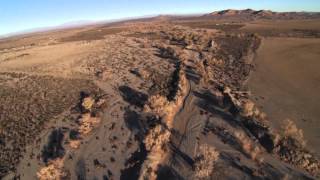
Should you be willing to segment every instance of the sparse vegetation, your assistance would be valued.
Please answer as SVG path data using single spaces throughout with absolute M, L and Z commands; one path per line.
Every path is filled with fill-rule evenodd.
M 320 167 L 318 158 L 307 149 L 302 131 L 291 121 L 287 121 L 281 134 L 275 129 L 269 116 L 259 104 L 261 97 L 253 99 L 252 95 L 246 85 L 251 73 L 255 68 L 254 56 L 264 39 L 260 36 L 269 36 L 257 30 L 245 29 L 250 26 L 247 21 L 225 21 L 211 16 L 221 17 L 225 14 L 237 14 L 242 11 L 227 11 L 200 17 L 162 17 L 152 18 L 142 22 L 129 21 L 108 26 L 103 25 L 41 34 L 5 42 L 9 45 L 0 44 L 0 179 L 6 175 L 29 179 L 36 176 L 40 179 L 146 179 L 211 179 L 216 177 L 230 179 L 275 179 L 284 178 L 287 174 L 296 179 L 308 179 L 312 175 L 316 177 Z M 317 30 L 304 31 L 298 28 L 276 32 L 271 36 L 278 36 L 284 32 L 286 36 L 304 37 L 316 37 Z M 258 21 L 261 14 L 269 16 L 270 12 L 245 10 L 245 14 L 253 14 Z
M 196 163 L 195 164 L 195 178 L 198 179 L 210 179 L 211 176 L 214 171 L 214 167 L 219 157 L 219 152 L 213 147 L 212 147 L 205 144 L 199 147 L 199 149 L 198 153 L 195 158 Z
M 55 160 L 50 162 L 48 166 L 41 168 L 37 174 L 37 178 L 40 180 L 57 180 L 67 178 L 68 175 L 67 172 L 64 171 L 63 166 L 63 159 L 57 159 Z
M 286 119 L 283 123 L 283 130 L 284 136 L 290 138 L 294 139 L 304 147 L 306 144 L 305 140 L 304 139 L 303 132 L 302 130 L 297 128 L 296 124 L 291 120 L 290 119 Z

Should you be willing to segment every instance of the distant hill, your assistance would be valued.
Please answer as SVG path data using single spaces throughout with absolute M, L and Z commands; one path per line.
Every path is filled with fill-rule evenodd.
M 227 9 L 229 10 L 216 11 L 205 15 L 203 16 L 212 18 L 219 19 L 238 18 L 236 19 L 242 18 L 246 20 L 263 19 L 281 19 L 285 20 L 294 19 L 311 19 L 320 18 L 320 13 L 318 12 L 275 12 L 268 10 L 255 10 L 249 9 L 241 10 Z

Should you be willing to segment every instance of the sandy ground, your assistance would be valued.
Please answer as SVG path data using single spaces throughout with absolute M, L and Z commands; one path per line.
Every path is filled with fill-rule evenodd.
M 263 30 L 274 30 L 278 31 L 285 30 L 299 29 L 314 30 L 319 30 L 320 28 L 320 23 L 316 20 L 290 20 L 286 21 L 276 20 L 272 21 L 264 20 L 258 20 L 256 21 L 245 23 L 246 25 L 247 26 L 243 27 L 243 30 L 258 30 L 256 31 Z
M 277 126 L 281 126 L 285 119 L 289 118 L 296 122 L 299 127 L 303 129 L 310 148 L 318 153 L 320 152 L 319 139 L 320 136 L 319 131 L 320 125 L 318 120 L 320 116 L 319 108 L 320 106 L 320 71 L 319 73 L 320 63 L 319 59 L 320 39 L 278 38 L 265 38 L 257 54 L 256 61 L 256 69 L 252 74 L 249 82 L 249 86 L 257 102 L 268 115 L 271 121 Z
M 319 100 L 319 76 L 317 65 L 319 42 L 316 38 L 318 30 L 295 32 L 292 27 L 270 34 L 265 24 L 261 23 L 267 34 L 250 26 L 250 32 L 245 34 L 246 23 L 217 25 L 212 20 L 195 18 L 192 22 L 199 21 L 190 27 L 191 20 L 172 21 L 168 18 L 131 21 L 109 25 L 103 25 L 47 32 L 0 40 L 0 178 L 7 179 L 145 179 L 314 179 L 319 177 L 320 164 L 317 156 L 311 150 L 318 150 L 317 131 L 319 114 L 316 110 Z M 279 128 L 279 124 L 286 118 L 292 119 L 284 129 Z M 301 39 L 277 38 L 261 38 L 259 32 L 262 36 L 299 37 Z M 253 96 L 247 91 L 246 83 L 248 79 Z M 262 42 L 256 58 L 253 56 Z M 306 138 L 308 142 L 307 147 L 303 146 Z M 300 127 L 306 135 L 303 139 Z
M 218 20 L 212 19 L 202 19 L 200 18 L 195 20 L 190 20 L 176 21 L 175 23 L 188 26 L 194 28 L 201 28 L 216 29 L 231 33 L 245 32 L 248 33 L 255 33 L 265 37 L 287 37 L 316 38 L 320 38 L 320 25 L 318 19 L 308 20 L 263 20 L 259 19 L 257 20 L 249 21 L 245 19 L 240 21 L 241 20 L 232 20 L 222 19 Z

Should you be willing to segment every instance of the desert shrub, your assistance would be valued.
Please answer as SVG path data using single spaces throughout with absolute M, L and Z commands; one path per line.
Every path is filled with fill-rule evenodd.
M 209 179 L 213 172 L 215 164 L 217 161 L 219 157 L 219 153 L 215 148 L 210 146 L 206 144 L 199 146 L 199 150 L 195 158 L 195 175 L 196 179 Z
M 284 122 L 283 128 L 282 126 L 283 132 L 285 137 L 291 138 L 295 140 L 299 143 L 304 147 L 306 144 L 305 140 L 304 139 L 303 131 L 297 127 L 295 123 L 291 120 L 290 119 L 286 119 Z

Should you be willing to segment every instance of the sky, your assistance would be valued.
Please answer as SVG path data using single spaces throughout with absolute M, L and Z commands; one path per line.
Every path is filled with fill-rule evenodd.
M 261 9 L 267 9 L 277 11 L 320 11 L 320 0 L 0 0 L 0 35 L 38 28 L 48 27 L 61 25 L 67 23 L 81 21 L 98 21 L 118 19 L 130 17 L 136 17 L 149 15 L 170 14 L 190 14 L 207 13 L 218 10 L 229 9 L 243 9 L 250 8 L 258 10 Z

